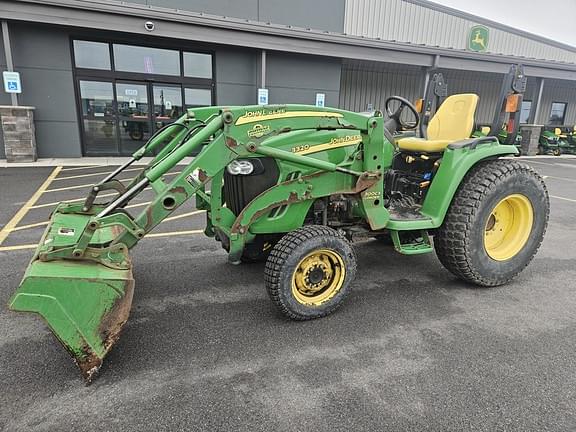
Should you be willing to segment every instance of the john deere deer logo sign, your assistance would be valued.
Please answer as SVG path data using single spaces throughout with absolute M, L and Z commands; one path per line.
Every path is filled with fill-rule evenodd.
M 477 25 L 478 26 L 473 26 L 470 30 L 468 45 L 468 47 L 471 51 L 480 52 L 486 52 L 488 47 L 489 37 L 489 29 L 483 26 Z

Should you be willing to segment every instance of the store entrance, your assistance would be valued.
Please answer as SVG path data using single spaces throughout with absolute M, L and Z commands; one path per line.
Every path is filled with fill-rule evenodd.
M 87 156 L 128 156 L 142 146 L 160 128 L 174 121 L 182 115 L 185 109 L 213 105 L 214 99 L 214 57 L 212 53 L 166 47 L 155 47 L 105 41 L 73 39 L 73 61 L 78 110 L 82 136 L 83 154 Z
M 118 81 L 116 85 L 116 99 L 119 143 L 119 153 L 123 155 L 131 154 L 145 143 L 154 132 L 179 118 L 183 113 L 182 86 L 173 84 L 126 82 Z
M 86 81 L 79 81 L 82 107 L 84 138 L 87 154 L 100 155 L 130 155 L 144 144 L 156 130 L 174 121 L 183 114 L 183 89 L 181 84 L 172 84 L 130 81 L 103 82 L 99 81 Z

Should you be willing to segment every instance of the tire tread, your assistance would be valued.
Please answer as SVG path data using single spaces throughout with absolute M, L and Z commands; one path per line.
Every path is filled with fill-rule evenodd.
M 266 289 L 271 299 L 279 310 L 286 316 L 293 320 L 298 320 L 302 321 L 317 318 L 328 315 L 338 308 L 351 290 L 345 290 L 343 297 L 329 308 L 325 309 L 323 314 L 319 316 L 308 316 L 296 313 L 288 308 L 282 301 L 280 295 L 281 286 L 279 277 L 281 272 L 282 266 L 295 249 L 304 242 L 313 238 L 322 237 L 333 237 L 347 241 L 344 236 L 335 230 L 329 227 L 320 225 L 308 225 L 288 233 L 274 246 L 266 262 L 264 274 Z M 348 268 L 347 271 L 351 271 L 355 274 L 356 260 L 354 255 L 352 261 L 354 268 Z M 351 247 L 352 255 L 354 252 Z
M 549 203 L 547 188 L 541 176 L 531 167 L 518 161 L 497 159 L 481 162 L 472 169 L 462 182 L 453 199 L 442 225 L 438 230 L 434 238 L 434 243 L 437 256 L 444 267 L 459 278 L 474 284 L 484 286 L 496 286 L 509 282 L 527 266 L 536 254 L 542 242 L 541 237 L 529 259 L 513 274 L 503 280 L 490 279 L 482 275 L 475 269 L 470 256 L 471 246 L 470 234 L 474 217 L 479 210 L 481 204 L 491 190 L 506 177 L 514 175 L 530 176 L 538 180 L 546 194 L 546 199 Z M 549 210 L 545 217 L 544 233 L 547 227 L 549 216 Z

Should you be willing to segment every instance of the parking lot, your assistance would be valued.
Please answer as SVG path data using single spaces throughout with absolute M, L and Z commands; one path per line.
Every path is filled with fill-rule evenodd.
M 435 255 L 401 256 L 375 240 L 355 244 L 359 267 L 352 294 L 338 313 L 312 322 L 290 322 L 277 313 L 264 290 L 263 264 L 230 266 L 220 244 L 202 234 L 205 215 L 189 204 L 183 206 L 132 251 L 136 286 L 131 316 L 118 343 L 106 359 L 94 384 L 85 388 L 73 362 L 38 317 L 0 309 L 0 431 L 154 431 L 229 430 L 234 431 L 519 430 L 572 430 L 576 429 L 576 250 L 576 158 L 521 158 L 544 175 L 551 197 L 551 215 L 546 239 L 532 264 L 510 285 L 489 289 L 474 288 L 456 279 L 441 266 Z M 0 168 L 0 304 L 4 305 L 17 287 L 54 206 L 61 200 L 82 200 L 89 186 L 115 167 L 93 167 Z M 149 201 L 152 192 L 145 192 L 128 206 L 136 212 Z

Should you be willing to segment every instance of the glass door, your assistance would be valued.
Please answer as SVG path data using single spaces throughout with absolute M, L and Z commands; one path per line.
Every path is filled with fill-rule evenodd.
M 79 80 L 79 89 L 85 150 L 87 155 L 116 154 L 118 150 L 116 118 L 114 114 L 114 94 L 112 82 L 108 82 L 87 80 Z
M 182 85 L 162 84 L 152 84 L 152 95 L 154 103 L 153 120 L 155 130 L 159 129 L 165 125 L 173 122 L 183 115 Z
M 85 151 L 87 155 L 117 155 L 128 156 L 144 145 L 154 132 L 182 116 L 186 108 L 211 105 L 212 99 L 212 90 L 207 88 L 195 88 L 179 84 L 157 83 L 143 81 L 113 80 L 109 82 L 80 78 L 79 83 Z
M 121 155 L 129 155 L 135 152 L 139 148 L 146 143 L 151 134 L 151 121 L 149 105 L 149 99 L 148 84 L 140 82 L 128 82 L 118 81 L 116 84 L 116 94 L 119 141 L 120 146 L 119 151 Z

